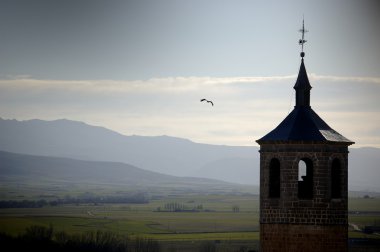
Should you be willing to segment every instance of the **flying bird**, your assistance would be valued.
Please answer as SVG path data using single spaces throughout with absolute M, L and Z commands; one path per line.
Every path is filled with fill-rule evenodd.
M 205 101 L 209 103 L 211 103 L 212 106 L 214 106 L 213 102 L 210 100 L 204 99 L 199 100 L 202 102 Z

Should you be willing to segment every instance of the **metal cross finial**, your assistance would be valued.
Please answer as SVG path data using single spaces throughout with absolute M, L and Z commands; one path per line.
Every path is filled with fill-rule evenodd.
M 303 22 L 302 29 L 298 30 L 302 33 L 302 39 L 299 40 L 299 44 L 302 46 L 302 50 L 301 54 L 300 54 L 302 58 L 306 55 L 305 54 L 303 48 L 305 42 L 306 42 L 308 41 L 304 39 L 304 36 L 306 32 L 307 32 L 309 31 L 304 28 L 304 19 L 303 17 Z

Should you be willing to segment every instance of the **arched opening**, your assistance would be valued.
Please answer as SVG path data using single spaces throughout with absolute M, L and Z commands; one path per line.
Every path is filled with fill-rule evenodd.
M 306 163 L 302 160 L 300 160 L 298 166 L 298 181 L 302 181 L 303 180 L 303 176 L 304 178 L 307 174 L 306 169 Z
M 313 197 L 313 164 L 311 160 L 307 158 L 304 158 L 299 161 L 298 166 L 298 196 L 299 198 L 310 199 Z
M 341 198 L 341 167 L 339 159 L 335 158 L 332 163 L 331 170 L 331 198 Z
M 270 161 L 269 172 L 269 197 L 272 198 L 279 198 L 280 196 L 280 162 L 278 159 L 274 158 Z

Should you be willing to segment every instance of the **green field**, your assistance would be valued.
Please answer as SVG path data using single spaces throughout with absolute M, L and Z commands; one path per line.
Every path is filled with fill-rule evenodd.
M 0 209 L 0 232 L 4 232 L 15 236 L 24 232 L 26 228 L 34 225 L 47 226 L 52 225 L 55 231 L 64 231 L 70 234 L 78 234 L 94 230 L 109 231 L 130 237 L 141 237 L 152 238 L 181 251 L 187 246 L 190 252 L 192 247 L 202 246 L 202 242 L 210 241 L 214 242 L 219 241 L 218 246 L 236 247 L 237 251 L 241 247 L 253 249 L 258 248 L 259 232 L 259 197 L 254 195 L 185 195 L 183 196 L 170 196 L 157 200 L 152 200 L 147 204 L 107 204 L 99 205 L 89 204 L 50 206 L 39 208 L 22 208 Z M 199 212 L 173 212 L 157 211 L 157 208 L 170 202 L 177 202 L 190 207 L 202 204 L 203 210 Z M 234 206 L 240 207 L 238 212 L 233 211 Z
M 258 240 L 258 196 L 214 195 L 196 196 L 170 197 L 166 199 L 154 200 L 147 204 L 118 204 L 90 205 L 65 205 L 56 207 L 0 209 L 0 223 L 1 231 L 14 235 L 18 234 L 31 225 L 39 225 L 48 226 L 52 224 L 55 230 L 71 233 L 79 233 L 96 230 L 110 231 L 129 236 L 143 236 L 165 241 L 192 240 Z M 163 205 L 167 202 L 179 202 L 188 206 L 202 204 L 205 211 L 199 212 L 157 212 L 156 208 Z M 232 207 L 238 205 L 240 212 L 233 212 Z
M 52 224 L 57 231 L 65 231 L 69 233 L 79 233 L 96 230 L 110 231 L 129 236 L 144 236 L 162 240 L 229 240 L 242 239 L 257 240 L 259 228 L 259 197 L 254 195 L 186 195 L 182 196 L 170 196 L 157 200 L 152 200 L 146 204 L 106 204 L 100 205 L 88 204 L 53 206 L 38 208 L 22 208 L 0 209 L 0 231 L 15 235 L 19 234 L 29 226 L 34 225 L 48 226 Z M 361 228 L 367 225 L 375 225 L 380 223 L 380 216 L 377 212 L 380 208 L 380 199 L 373 198 L 369 199 L 357 198 L 350 198 L 349 210 L 356 212 L 349 215 L 349 222 L 356 224 Z M 176 202 L 190 206 L 203 205 L 203 212 L 159 212 L 155 210 L 168 202 Z M 233 206 L 239 206 L 239 212 L 232 212 Z
M 152 188 L 146 192 L 150 203 L 142 204 L 66 204 L 55 206 L 45 206 L 41 208 L 7 208 L 0 209 L 0 232 L 16 236 L 23 233 L 28 227 L 37 225 L 48 227 L 52 225 L 56 232 L 63 231 L 69 234 L 81 234 L 99 230 L 133 238 L 141 237 L 154 239 L 160 242 L 165 251 L 191 251 L 198 250 L 209 243 L 220 251 L 240 251 L 257 250 L 259 245 L 259 196 L 245 191 L 230 193 L 224 191 L 209 193 L 196 193 L 189 191 L 163 188 L 159 190 Z M 59 198 L 72 197 L 81 197 L 94 194 L 102 196 L 113 195 L 123 195 L 132 192 L 125 188 L 109 188 L 105 186 L 97 187 L 92 186 L 86 187 L 64 187 L 54 186 L 42 188 L 14 184 L 13 188 L 0 188 L 0 194 L 3 200 L 22 200 L 27 199 L 38 200 L 43 199 L 49 201 Z M 361 229 L 369 225 L 380 225 L 380 198 L 351 197 L 349 201 L 349 223 L 354 224 L 349 226 L 349 238 L 380 238 L 377 234 L 368 235 L 355 230 L 354 226 Z M 184 205 L 186 209 L 193 209 L 200 205 L 203 206 L 199 212 L 186 211 L 182 212 L 166 212 L 164 205 L 173 202 Z M 237 207 L 238 211 L 232 210 Z

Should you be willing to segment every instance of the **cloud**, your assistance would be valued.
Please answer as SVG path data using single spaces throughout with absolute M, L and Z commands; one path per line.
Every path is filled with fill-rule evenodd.
M 227 77 L 223 78 L 209 77 L 178 77 L 156 78 L 145 80 L 130 80 L 126 81 L 120 80 L 41 80 L 29 78 L 17 78 L 0 80 L 0 89 L 15 90 L 32 90 L 36 91 L 40 90 L 47 91 L 88 92 L 101 93 L 129 93 L 133 92 L 138 93 L 145 93 L 158 92 L 163 93 L 167 92 L 174 93 L 182 93 L 206 88 L 227 86 L 231 84 L 247 84 L 271 82 L 293 79 L 296 76 L 276 76 L 272 77 Z
M 186 138 L 198 142 L 233 145 L 254 145 L 256 140 L 277 126 L 294 106 L 294 94 L 293 85 L 297 76 L 275 76 L 271 77 L 172 77 L 141 80 L 43 80 L 27 78 L 0 79 L 0 116 L 22 120 L 36 118 L 50 120 L 64 118 L 86 122 L 90 124 L 106 127 L 127 135 L 169 135 Z M 380 146 L 380 121 L 380 106 L 377 98 L 379 89 L 379 78 L 361 77 L 321 76 L 312 73 L 309 78 L 314 86 L 312 94 L 312 105 L 318 114 L 337 131 L 356 142 L 357 146 Z M 199 98 L 210 98 L 214 100 L 214 107 L 201 103 Z M 343 90 L 341 84 L 346 84 Z
M 364 77 L 344 76 L 333 76 L 321 75 L 313 74 L 313 73 L 308 75 L 311 80 L 322 81 L 332 81 L 343 84 L 347 82 L 363 82 L 367 83 L 380 84 L 380 78 L 378 77 Z
M 220 88 L 219 92 L 230 92 L 234 89 L 236 85 L 241 84 L 248 86 L 268 83 L 273 84 L 286 81 L 293 83 L 296 78 L 295 74 L 290 76 L 248 77 L 177 77 L 155 78 L 144 80 L 42 80 L 30 78 L 27 76 L 14 76 L 10 79 L 4 79 L 0 80 L 0 90 L 17 91 L 25 90 L 23 91 L 33 90 L 33 92 L 52 92 L 57 91 L 61 92 L 82 93 L 117 94 L 140 93 L 178 93 L 195 92 L 201 90 L 213 88 Z M 347 82 L 380 84 L 380 78 L 374 77 L 353 77 L 317 75 L 313 73 L 309 75 L 311 82 L 316 81 L 320 83 L 332 82 L 337 83 L 346 84 Z

